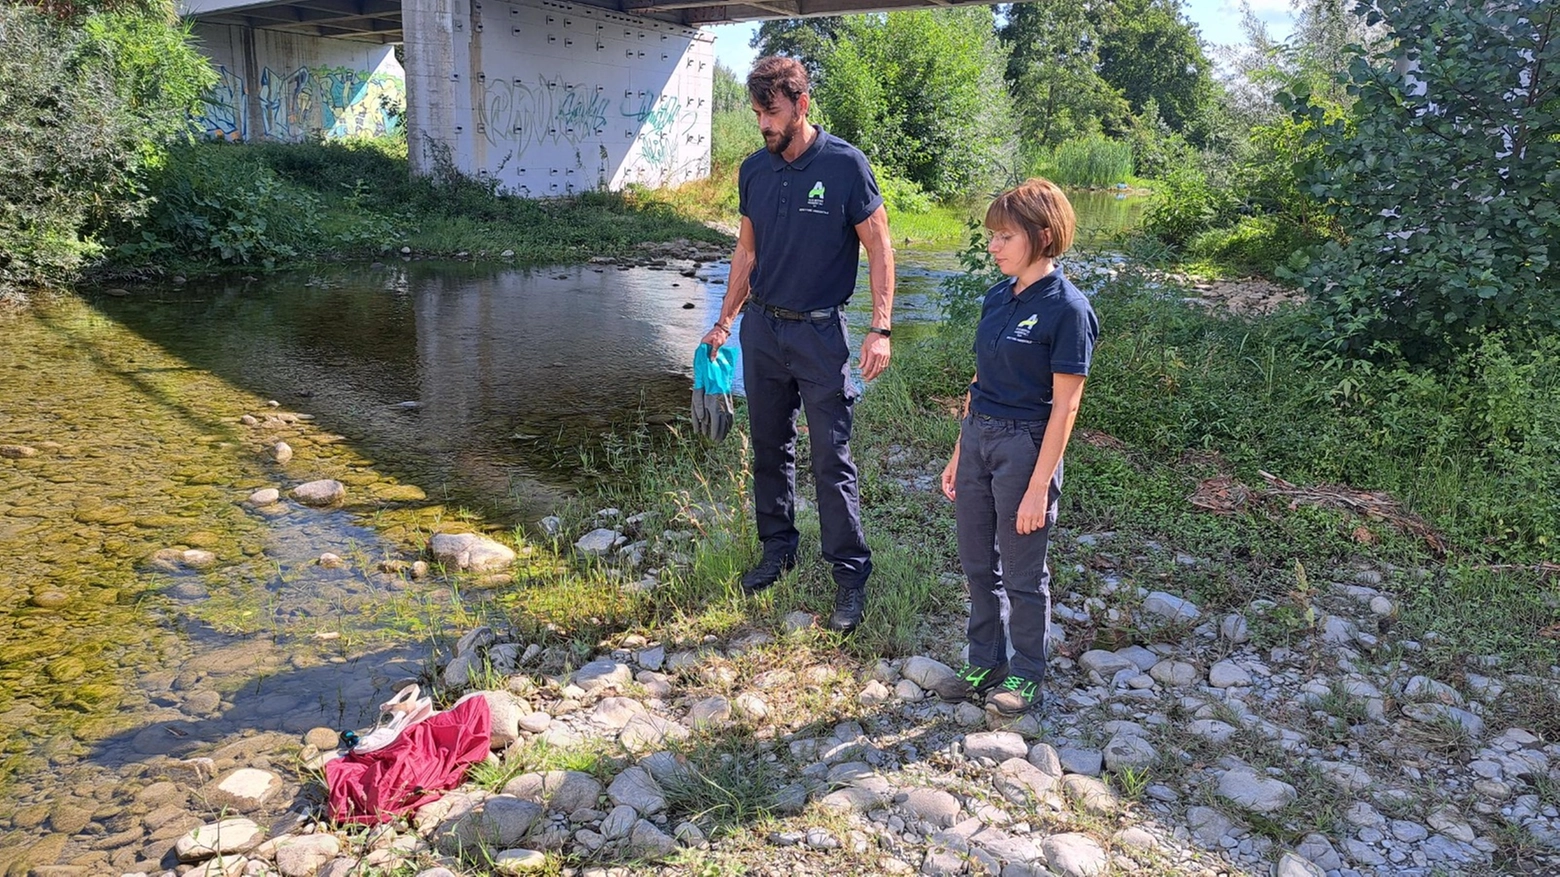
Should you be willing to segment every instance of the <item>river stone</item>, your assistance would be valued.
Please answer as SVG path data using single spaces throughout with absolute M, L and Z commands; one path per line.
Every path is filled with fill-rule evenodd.
M 1235 734 L 1237 729 L 1225 722 L 1214 719 L 1198 719 L 1191 722 L 1187 727 L 1188 732 L 1207 741 L 1216 745 L 1222 745 L 1230 740 Z
M 278 869 L 284 877 L 313 877 L 321 866 L 335 857 L 340 851 L 340 841 L 333 835 L 326 832 L 312 835 L 288 836 L 278 839 L 275 844 L 274 857 Z
M 1028 754 L 1029 748 L 1020 734 L 1004 731 L 971 733 L 965 737 L 964 746 L 967 757 L 971 759 L 988 758 L 995 762 L 1000 763 L 1012 758 L 1025 758 Z
M 37 608 L 52 609 L 61 608 L 70 602 L 70 596 L 62 591 L 54 589 L 45 589 L 33 594 L 29 599 L 29 603 Z
M 1217 792 L 1219 796 L 1241 807 L 1254 812 L 1264 814 L 1278 810 L 1297 798 L 1297 791 L 1292 785 L 1257 773 L 1249 767 L 1239 767 L 1225 772 L 1219 779 Z
M 24 445 L 0 445 L 0 457 L 12 459 L 19 459 L 32 457 L 37 454 L 37 450 L 32 447 Z
M 1483 736 L 1485 729 L 1484 721 L 1478 716 L 1465 710 L 1439 703 L 1411 703 L 1403 706 L 1402 711 L 1407 717 L 1416 721 L 1433 724 L 1447 720 L 1456 724 L 1471 737 L 1478 738 Z
M 489 709 L 491 732 L 490 749 L 500 750 L 520 740 L 520 720 L 525 713 L 529 711 L 529 705 L 507 691 L 487 690 L 479 693 Z
M 1057 785 L 1058 777 L 1051 775 L 1024 759 L 1014 757 L 1003 762 L 992 779 L 992 786 L 1008 801 L 1021 805 L 1028 805 L 1033 800 L 1046 797 Z
M 597 724 L 614 731 L 619 731 L 635 717 L 647 714 L 647 709 L 638 701 L 628 697 L 614 696 L 601 699 L 591 711 L 591 720 Z
M 1168 623 L 1189 623 L 1197 621 L 1201 615 L 1201 611 L 1193 603 L 1175 595 L 1155 591 L 1146 596 L 1141 608 L 1148 614 L 1157 617 Z
M 250 861 L 243 856 L 225 855 L 204 862 L 185 873 L 182 877 L 237 877 L 246 873 Z
M 269 506 L 279 501 L 280 497 L 280 491 L 275 488 L 264 488 L 255 491 L 250 494 L 247 501 L 254 506 Z
M 184 568 L 194 570 L 204 570 L 213 566 L 217 561 L 217 557 L 213 552 L 201 549 L 189 549 L 181 552 L 179 556 L 180 563 Z
M 587 695 L 609 687 L 621 689 L 632 680 L 632 670 L 627 665 L 607 659 L 598 659 L 585 664 L 576 671 L 571 682 Z
M 906 660 L 900 671 L 902 677 L 911 681 L 923 689 L 932 690 L 941 681 L 951 678 L 955 671 L 947 665 L 924 656 L 912 656 Z
M 279 441 L 274 444 L 270 450 L 270 454 L 273 460 L 279 464 L 286 464 L 293 458 L 294 454 L 292 447 L 283 441 Z
M 619 804 L 612 809 L 602 823 L 601 830 L 602 835 L 609 840 L 613 840 L 626 837 L 640 817 L 633 807 L 625 804 Z
M 699 700 L 689 707 L 688 721 L 696 729 L 701 729 L 716 725 L 723 724 L 729 720 L 732 714 L 732 706 L 729 700 L 722 696 L 717 695 Z
M 462 655 L 456 655 L 445 668 L 443 675 L 443 680 L 447 688 L 460 689 L 467 687 L 472 681 L 474 676 L 478 675 L 482 670 L 481 657 L 475 652 Z
M 639 819 L 632 828 L 628 839 L 627 850 L 630 856 L 648 860 L 658 860 L 672 855 L 677 849 L 676 841 L 646 819 Z
M 546 855 L 541 851 L 520 848 L 501 850 L 494 859 L 492 867 L 495 874 L 523 874 L 544 870 L 548 864 Z
M 447 567 L 472 572 L 488 572 L 506 569 L 514 562 L 517 556 L 512 549 L 494 540 L 472 533 L 438 533 L 431 538 L 429 548 L 431 555 Z
M 1110 739 L 1103 750 L 1103 758 L 1106 768 L 1113 772 L 1119 773 L 1125 770 L 1142 770 L 1151 767 L 1159 758 L 1157 751 L 1149 742 L 1134 734 L 1118 733 Z
M 618 775 L 608 787 L 607 794 L 615 804 L 630 806 L 639 814 L 649 816 L 664 810 L 667 804 L 662 789 L 649 772 L 643 767 L 635 766 L 627 769 Z
M 961 808 L 959 801 L 952 794 L 939 789 L 915 788 L 896 796 L 896 802 L 908 813 L 918 820 L 929 823 L 939 828 L 951 827 L 956 821 Z
M 1098 776 L 1103 768 L 1103 754 L 1100 750 L 1090 749 L 1064 745 L 1057 749 L 1058 760 L 1063 771 L 1067 773 L 1076 773 L 1091 776 Z
M 276 775 L 268 771 L 254 768 L 241 768 L 229 774 L 217 783 L 209 796 L 214 806 L 226 806 L 245 812 L 259 807 L 282 787 L 282 780 Z
M 1097 649 L 1085 652 L 1078 660 L 1079 666 L 1085 673 L 1092 674 L 1103 684 L 1109 684 L 1116 674 L 1124 670 L 1135 669 L 1137 665 L 1130 659 L 1110 651 Z
M 570 813 L 580 810 L 594 808 L 598 803 L 602 790 L 602 784 L 589 774 L 577 771 L 562 771 L 557 770 L 544 773 L 528 773 L 511 780 L 503 789 L 505 794 L 542 805 L 549 810 Z
M 523 801 L 511 795 L 501 794 L 487 799 L 476 808 L 455 819 L 440 840 L 441 848 L 452 853 L 470 850 L 477 846 L 505 848 L 515 845 L 544 813 L 542 806 L 530 801 Z
M 639 752 L 662 747 L 669 742 L 674 742 L 686 739 L 690 733 L 686 727 L 676 722 L 655 715 L 647 714 L 634 717 L 624 727 L 618 737 L 619 743 L 626 749 L 633 752 Z
M 1292 852 L 1286 852 L 1274 868 L 1274 877 L 1326 877 L 1326 872 L 1315 864 Z
M 1220 625 L 1220 635 L 1226 640 L 1234 644 L 1241 644 L 1250 640 L 1249 624 L 1243 615 L 1236 613 L 1231 613 L 1222 619 Z
M 1162 684 L 1172 687 L 1186 687 L 1197 681 L 1199 675 L 1195 666 L 1185 662 L 1169 660 L 1164 660 L 1155 664 L 1148 672 L 1151 677 Z
M 584 535 L 575 543 L 574 547 L 583 554 L 598 557 L 604 557 L 613 549 L 627 542 L 627 536 L 616 530 L 609 528 L 597 528 Z
M 1104 872 L 1109 864 L 1109 859 L 1103 848 L 1092 838 L 1082 833 L 1065 833 L 1048 836 L 1041 844 L 1048 866 L 1066 877 L 1090 877 Z
M 230 818 L 202 825 L 190 831 L 175 842 L 174 850 L 179 861 L 186 863 L 198 862 L 219 854 L 239 852 L 252 847 L 264 838 L 264 832 L 258 824 L 248 818 Z
M 1114 814 L 1119 808 L 1119 802 L 1115 794 L 1099 779 L 1078 774 L 1069 774 L 1061 778 L 1061 787 L 1066 798 L 1078 805 L 1087 813 L 1105 816 Z
M 1232 661 L 1219 661 L 1212 666 L 1209 671 L 1209 684 L 1215 688 L 1245 687 L 1250 685 L 1252 681 L 1249 673 Z
M 314 507 L 327 507 L 335 505 L 343 501 L 346 495 L 346 487 L 341 482 L 331 479 L 322 479 L 300 484 L 290 492 L 294 499 L 303 504 Z

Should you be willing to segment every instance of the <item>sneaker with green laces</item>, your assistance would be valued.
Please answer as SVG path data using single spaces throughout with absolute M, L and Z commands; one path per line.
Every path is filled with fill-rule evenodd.
M 1042 701 L 1042 690 L 1040 682 L 1015 675 L 1008 675 L 1002 684 L 1001 689 L 988 696 L 986 704 L 1005 716 L 1016 716 L 1024 714 Z
M 1007 663 L 994 668 L 976 667 L 966 662 L 957 673 L 934 684 L 932 688 L 939 698 L 946 702 L 954 703 L 971 700 L 999 685 L 1007 676 Z

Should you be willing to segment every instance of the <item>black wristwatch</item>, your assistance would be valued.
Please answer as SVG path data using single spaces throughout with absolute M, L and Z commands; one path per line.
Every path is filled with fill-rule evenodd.
M 866 331 L 869 333 L 874 333 L 882 335 L 886 338 L 891 336 L 891 329 L 873 326 Z

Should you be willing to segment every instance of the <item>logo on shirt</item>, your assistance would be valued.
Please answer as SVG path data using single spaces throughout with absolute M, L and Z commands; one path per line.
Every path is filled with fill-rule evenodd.
M 825 187 L 822 181 L 817 181 L 807 195 L 809 199 L 820 203 L 824 197 L 825 193 Z M 818 206 L 815 202 L 814 206 Z
M 1038 314 L 1034 314 L 1018 323 L 1011 338 L 1013 340 L 1025 340 L 1038 322 Z

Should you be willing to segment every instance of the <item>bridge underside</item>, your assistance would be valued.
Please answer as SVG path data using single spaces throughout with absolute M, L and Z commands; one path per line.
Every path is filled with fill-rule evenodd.
M 356 40 L 383 44 L 403 41 L 402 0 L 297 0 L 285 3 L 234 4 L 229 0 L 197 0 L 186 4 L 186 13 L 205 22 L 282 31 L 306 36 Z M 738 3 L 711 3 L 706 0 L 576 0 L 580 5 L 692 27 L 737 22 L 989 4 L 991 0 L 774 0 L 748 0 Z

